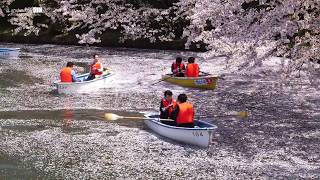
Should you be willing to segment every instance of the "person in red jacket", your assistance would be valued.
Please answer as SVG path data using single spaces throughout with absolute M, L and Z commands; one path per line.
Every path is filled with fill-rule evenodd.
M 188 102 L 187 101 L 187 95 L 185 94 L 180 94 L 178 97 L 177 107 L 175 109 L 173 113 L 173 119 L 175 120 L 178 127 L 186 127 L 193 128 L 194 126 L 194 108 L 192 103 Z
M 177 105 L 175 100 L 172 98 L 173 94 L 170 90 L 168 90 L 164 92 L 164 98 L 162 98 L 160 105 L 160 118 L 163 119 L 172 119 L 172 114 Z M 167 121 L 163 121 L 163 123 L 171 125 L 176 125 L 175 124 L 173 121 L 174 124 L 171 123 L 173 122 Z
M 95 79 L 96 75 L 102 75 L 103 73 L 103 66 L 101 61 L 99 57 L 99 55 L 95 54 L 93 56 L 94 60 L 93 61 L 89 66 L 90 66 L 90 74 L 87 79 L 87 81 Z
M 181 57 L 177 57 L 176 60 L 177 61 L 173 63 L 171 67 L 171 70 L 174 76 L 179 77 L 184 77 L 185 66 L 183 62 L 182 64 L 182 59 Z
M 198 77 L 199 75 L 200 69 L 198 64 L 196 63 L 195 62 L 195 58 L 193 57 L 189 57 L 188 59 L 188 63 L 186 67 L 185 74 L 186 77 Z
M 81 81 L 77 78 L 77 75 L 75 71 L 74 69 L 73 71 L 74 64 L 72 62 L 68 62 L 66 67 L 63 68 L 60 72 L 60 78 L 61 82 L 77 82 Z

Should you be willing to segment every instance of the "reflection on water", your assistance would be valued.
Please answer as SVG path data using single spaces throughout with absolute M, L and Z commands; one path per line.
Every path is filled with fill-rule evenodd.
M 73 117 L 73 111 L 68 109 L 67 109 L 65 110 L 64 111 L 64 116 L 63 123 L 63 127 L 68 128 L 70 128 L 72 123 Z
M 27 74 L 23 71 L 15 70 L 13 66 L 12 69 L 8 69 L 1 72 L 0 73 L 0 88 L 15 87 L 16 87 L 22 84 L 28 84 L 41 83 L 42 81 L 40 78 L 34 77 Z M 1 66 L 1 62 L 0 64 Z
M 20 165 L 20 166 L 17 164 L 22 162 L 18 162 L 15 160 L 11 159 L 7 159 L 0 154 L 0 179 L 6 180 L 13 179 L 24 179 L 28 178 L 37 179 L 41 177 L 42 176 L 37 175 L 33 170 L 24 168 Z
M 13 120 L 11 121 L 20 120 L 26 122 L 24 123 L 12 125 L 8 124 L 2 126 L 2 129 L 9 129 L 21 131 L 29 131 L 42 130 L 49 126 L 50 127 L 61 127 L 67 130 L 74 130 L 79 129 L 72 126 L 75 121 L 98 121 L 102 123 L 114 123 L 128 127 L 143 128 L 143 124 L 141 120 L 131 120 L 121 119 L 114 121 L 107 121 L 104 117 L 104 113 L 113 113 L 117 114 L 121 116 L 136 116 L 140 117 L 143 115 L 139 113 L 129 112 L 125 112 L 109 110 L 85 109 L 63 109 L 59 110 L 32 110 L 10 111 L 0 111 L 0 119 L 7 120 Z M 45 120 L 51 124 L 44 124 L 40 123 L 36 125 L 29 125 L 27 120 L 41 121 Z
M 21 168 L 27 178 L 34 179 L 38 176 L 65 179 L 101 179 L 105 178 L 116 179 L 147 179 L 152 178 L 163 179 L 286 179 L 319 178 L 320 114 L 320 93 L 308 85 L 302 85 L 298 88 L 280 82 L 277 72 L 263 75 L 225 74 L 225 80 L 218 80 L 218 87 L 214 92 L 183 88 L 164 82 L 154 85 L 163 74 L 167 73 L 173 59 L 178 55 L 187 57 L 196 53 L 189 52 L 145 50 L 46 45 L 25 45 L 8 44 L 9 47 L 19 46 L 23 48 L 19 59 L 0 60 L 0 153 L 3 159 L 10 159 L 11 163 L 0 160 L 0 171 L 6 173 L 8 178 L 17 178 L 7 166 Z M 161 137 L 146 129 L 141 120 L 121 120 L 109 122 L 103 118 L 106 112 L 127 116 L 142 116 L 141 111 L 157 111 L 163 91 L 168 89 L 172 89 L 175 97 L 180 93 L 188 94 L 189 100 L 195 104 L 197 115 L 212 117 L 217 115 L 220 117 L 202 119 L 218 125 L 218 130 L 214 135 L 214 143 L 207 149 L 200 149 L 196 147 L 180 144 Z M 87 94 L 59 95 L 52 93 L 55 88 L 52 84 L 58 77 L 59 71 L 69 61 L 75 61 L 80 70 L 87 71 L 86 67 L 93 53 L 100 54 L 105 64 L 113 69 L 115 75 L 111 86 Z M 200 60 L 202 70 L 213 73 L 221 66 L 213 64 L 222 59 Z M 241 111 L 249 111 L 250 117 L 246 119 L 222 115 Z

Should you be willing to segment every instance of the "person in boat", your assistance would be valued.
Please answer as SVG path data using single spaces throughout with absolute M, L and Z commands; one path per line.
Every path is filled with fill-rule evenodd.
M 103 73 L 103 66 L 101 61 L 99 55 L 95 54 L 93 56 L 94 60 L 93 61 L 89 66 L 90 66 L 90 73 L 87 79 L 87 81 L 95 79 L 96 76 L 98 75 L 102 75 Z
M 200 69 L 198 64 L 196 63 L 195 62 L 195 58 L 193 57 L 189 57 L 188 59 L 188 63 L 186 67 L 185 74 L 186 77 L 198 77 L 199 75 Z
M 187 95 L 185 94 L 180 94 L 178 97 L 177 101 L 177 105 L 174 111 L 172 116 L 176 123 L 178 127 L 186 127 L 193 128 L 194 126 L 194 108 L 192 103 L 188 102 L 187 101 Z
M 70 62 L 67 62 L 66 68 L 65 66 L 60 72 L 60 78 L 61 82 L 79 82 L 82 81 L 77 78 L 77 76 L 76 71 L 72 68 L 74 67 L 74 63 Z
M 164 98 L 162 98 L 160 105 L 160 118 L 163 119 L 172 119 L 172 114 L 177 105 L 175 100 L 173 98 L 173 93 L 169 90 L 168 90 L 164 92 Z M 170 125 L 174 125 L 176 124 L 173 122 L 168 121 L 163 121 L 163 123 Z
M 185 66 L 183 62 L 182 64 L 182 59 L 181 57 L 177 57 L 176 60 L 177 61 L 173 63 L 171 67 L 171 70 L 174 76 L 179 77 L 184 77 Z

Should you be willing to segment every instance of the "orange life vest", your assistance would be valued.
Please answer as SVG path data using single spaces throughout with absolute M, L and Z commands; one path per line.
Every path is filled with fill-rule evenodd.
M 68 67 L 64 67 L 60 72 L 60 76 L 61 82 L 72 82 L 72 68 Z
M 183 102 L 185 103 L 178 104 L 179 110 L 178 116 L 176 120 L 177 121 L 177 125 L 178 124 L 193 123 L 194 121 L 194 109 L 192 104 L 188 102 Z
M 175 74 L 178 74 L 179 73 L 178 69 L 183 70 L 184 69 L 184 65 L 185 64 L 181 63 L 179 65 L 176 63 L 174 63 L 172 64 L 173 68 L 174 69 L 172 69 Z
M 169 108 L 168 108 L 169 114 L 169 118 L 172 114 L 172 113 L 176 107 L 177 104 L 175 100 L 172 99 L 171 103 L 170 101 L 169 103 L 166 99 L 162 99 L 162 105 L 165 107 L 167 107 L 171 104 L 174 105 Z
M 99 72 L 99 68 L 100 70 L 102 66 L 100 62 L 98 62 L 96 63 L 91 65 L 91 73 L 95 75 L 102 75 L 103 73 L 104 72 Z
M 199 65 L 195 63 L 190 63 L 192 64 L 187 64 L 186 70 L 185 73 L 187 77 L 198 77 L 199 75 Z

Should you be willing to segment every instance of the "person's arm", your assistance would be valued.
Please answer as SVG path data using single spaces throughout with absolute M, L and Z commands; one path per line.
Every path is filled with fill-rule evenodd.
M 160 105 L 160 112 L 165 112 L 165 109 L 163 104 L 161 100 Z
M 174 69 L 174 64 L 172 64 L 171 67 L 171 71 L 174 75 L 176 73 Z
M 93 64 L 91 63 L 88 65 L 89 69 L 89 73 L 92 74 L 93 74 Z
M 77 75 L 75 71 L 73 69 L 71 73 L 72 77 L 72 81 L 75 82 L 80 82 L 81 80 L 77 78 Z
M 172 119 L 176 121 L 177 118 L 179 113 L 179 106 L 176 106 L 176 107 L 172 113 Z
M 185 67 L 184 75 L 187 77 L 188 66 Z
M 182 69 L 183 70 L 185 71 L 186 68 L 185 64 L 183 64 Z
M 192 114 L 193 120 L 195 117 L 195 110 L 193 109 Z
M 162 112 L 166 112 L 167 113 L 168 112 L 170 107 L 174 105 L 170 104 L 170 105 L 165 107 L 161 101 L 160 110 Z
M 103 65 L 104 64 L 100 63 L 100 69 L 98 69 L 99 72 L 103 72 Z
M 164 106 L 161 100 L 160 107 L 160 118 L 165 119 L 169 118 L 168 117 L 168 113 L 169 113 L 167 108 L 165 107 Z

